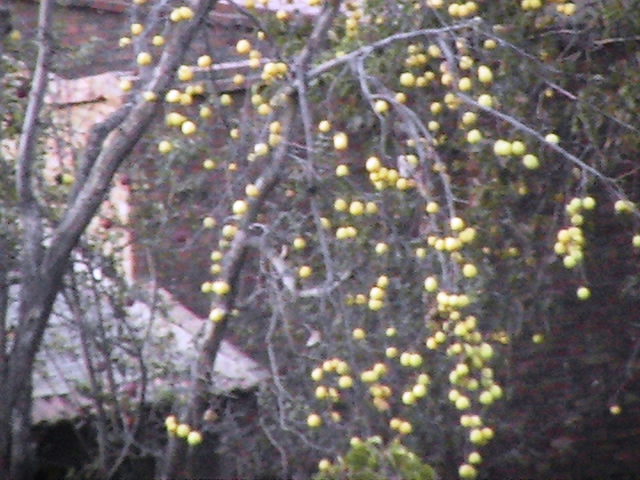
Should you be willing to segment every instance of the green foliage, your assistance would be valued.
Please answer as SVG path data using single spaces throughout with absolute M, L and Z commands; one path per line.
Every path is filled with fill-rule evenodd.
M 314 480 L 385 480 L 393 476 L 403 480 L 432 480 L 436 477 L 433 469 L 428 465 L 423 463 L 418 456 L 409 450 L 396 439 L 385 445 L 380 437 L 372 437 L 364 441 L 354 438 L 351 442 L 351 446 L 343 458 L 339 457 L 332 465 L 321 462 L 321 471 L 314 476 Z

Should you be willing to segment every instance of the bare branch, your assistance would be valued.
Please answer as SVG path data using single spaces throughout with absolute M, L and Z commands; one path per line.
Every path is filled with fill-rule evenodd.
M 25 240 L 22 253 L 23 273 L 29 277 L 28 281 L 37 276 L 37 271 L 42 255 L 42 223 L 37 200 L 34 193 L 33 176 L 33 168 L 36 157 L 35 148 L 37 143 L 39 131 L 38 119 L 43 105 L 52 55 L 51 38 L 50 34 L 53 4 L 53 0 L 43 0 L 40 5 L 38 27 L 38 53 L 35 70 L 18 149 L 17 189 L 20 199 L 20 212 Z
M 308 72 L 307 78 L 311 79 L 321 75 L 331 70 L 336 67 L 346 64 L 362 56 L 367 56 L 377 50 L 397 42 L 404 41 L 426 36 L 436 36 L 442 34 L 466 29 L 477 26 L 481 20 L 479 19 L 472 19 L 472 20 L 458 24 L 441 28 L 431 29 L 424 29 L 407 32 L 403 32 L 389 36 L 381 40 L 362 47 L 342 56 L 336 58 L 319 65 Z

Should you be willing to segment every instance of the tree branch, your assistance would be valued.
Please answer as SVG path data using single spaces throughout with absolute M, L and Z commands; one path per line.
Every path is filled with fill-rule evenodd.
M 31 282 L 37 278 L 37 272 L 42 256 L 42 221 L 38 203 L 34 192 L 33 175 L 33 168 L 36 156 L 35 150 L 39 133 L 38 119 L 43 106 L 52 55 L 51 34 L 50 34 L 53 4 L 53 0 L 43 0 L 40 5 L 38 29 L 38 53 L 32 85 L 27 106 L 18 148 L 17 189 L 19 197 L 19 208 L 24 240 L 22 258 L 23 282 Z M 21 292 L 21 297 L 28 294 Z

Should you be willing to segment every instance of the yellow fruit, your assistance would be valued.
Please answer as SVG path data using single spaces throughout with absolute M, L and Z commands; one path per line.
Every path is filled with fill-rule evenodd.
M 146 66 L 152 63 L 152 57 L 150 53 L 148 52 L 140 52 L 137 56 L 136 58 L 137 64 L 141 66 Z
M 388 253 L 389 249 L 389 245 L 383 242 L 378 242 L 375 247 L 375 251 L 378 255 L 382 255 Z
M 191 135 L 196 132 L 197 128 L 194 122 L 190 121 L 185 121 L 181 126 L 181 130 L 184 135 Z
M 312 273 L 312 268 L 309 266 L 305 265 L 300 267 L 298 273 L 299 277 L 304 279 L 310 277 Z
M 467 278 L 473 278 L 477 276 L 478 272 L 477 268 L 475 265 L 471 264 L 465 264 L 463 267 L 462 271 L 463 275 Z
M 526 154 L 522 159 L 522 163 L 527 169 L 534 170 L 538 168 L 539 168 L 539 162 L 538 157 L 532 154 Z
M 471 404 L 469 398 L 465 396 L 459 396 L 455 401 L 455 405 L 456 409 L 461 410 L 465 410 L 470 408 Z
M 511 143 L 512 154 L 515 155 L 521 156 L 522 154 L 523 156 L 526 151 L 526 147 L 524 143 L 520 141 L 515 141 Z
M 483 391 L 480 395 L 478 399 L 481 404 L 485 405 L 489 405 L 493 404 L 494 400 L 494 398 L 489 391 Z
M 181 424 L 179 425 L 178 425 L 175 431 L 176 435 L 181 438 L 187 438 L 191 430 L 188 424 Z
M 230 290 L 230 286 L 227 282 L 220 280 L 213 282 L 212 287 L 212 291 L 218 295 L 222 296 L 228 294 Z
M 380 160 L 376 157 L 372 156 L 367 159 L 365 166 L 367 171 L 371 173 L 379 171 L 381 168 L 381 164 Z
M 416 82 L 416 78 L 415 77 L 412 73 L 408 72 L 403 72 L 400 76 L 399 80 L 401 85 L 405 87 L 412 87 L 414 86 Z
M 460 479 L 465 480 L 472 480 L 476 478 L 477 478 L 477 472 L 476 468 L 469 464 L 464 464 L 459 467 L 459 472 L 458 472 Z
M 491 83 L 493 79 L 493 74 L 490 68 L 484 65 L 482 65 L 478 67 L 478 68 L 477 74 L 479 81 L 486 84 L 487 83 Z
M 181 92 L 175 89 L 171 89 L 173 90 L 169 90 L 165 96 L 165 100 L 169 103 L 176 103 L 180 102 L 181 96 Z
M 471 90 L 472 86 L 472 82 L 470 78 L 468 77 L 464 77 L 459 80 L 458 84 L 458 88 L 462 91 L 467 91 Z
M 586 300 L 590 297 L 591 293 L 589 289 L 589 288 L 583 286 L 578 288 L 576 293 L 579 300 Z
M 318 126 L 318 130 L 323 133 L 327 133 L 331 128 L 331 125 L 329 121 L 325 120 L 324 120 L 320 122 Z
M 384 301 L 379 299 L 370 299 L 367 304 L 370 311 L 377 311 L 381 310 L 384 306 Z
M 248 40 L 244 39 L 242 39 L 237 42 L 236 47 L 236 52 L 242 55 L 244 54 L 248 54 L 251 50 L 251 44 Z
M 500 139 L 494 142 L 494 146 L 494 150 L 493 148 L 495 154 L 501 156 L 509 156 L 513 154 L 512 148 L 512 144 L 505 140 Z
M 376 112 L 381 114 L 386 113 L 389 109 L 389 105 L 386 101 L 382 100 L 377 100 L 374 105 L 374 109 Z
M 353 381 L 352 377 L 347 375 L 344 375 L 339 378 L 338 383 L 339 387 L 343 389 L 347 389 L 352 387 L 353 385 Z
M 242 215 L 246 213 L 248 209 L 248 203 L 243 200 L 237 200 L 233 203 L 232 210 L 235 215 Z
M 469 434 L 469 439 L 472 443 L 477 445 L 481 445 L 485 443 L 485 439 L 481 429 L 477 428 L 473 428 Z
M 228 224 L 223 227 L 222 231 L 222 235 L 225 239 L 229 240 L 234 238 L 238 230 L 238 227 L 234 225 Z
M 310 414 L 307 418 L 307 425 L 312 428 L 316 428 L 322 425 L 322 418 L 317 414 Z
M 366 338 L 366 333 L 363 329 L 359 328 L 357 328 L 353 330 L 352 335 L 355 340 L 361 340 L 365 338 Z
M 481 132 L 477 129 L 472 129 L 474 130 L 470 130 L 467 134 L 467 141 L 472 144 L 476 144 L 482 140 L 482 136 Z
M 212 309 L 209 314 L 209 320 L 213 321 L 214 322 L 218 322 L 222 320 L 225 316 L 226 314 L 225 310 L 219 307 Z
M 135 23 L 131 25 L 131 31 L 132 35 L 139 35 L 143 32 L 144 28 L 145 27 L 141 24 L 139 23 Z
M 359 216 L 363 214 L 365 210 L 365 207 L 363 203 L 359 201 L 355 201 L 350 204 L 349 208 L 349 212 L 350 214 L 355 216 Z
M 417 353 L 411 353 L 409 357 L 408 366 L 410 366 L 414 368 L 416 368 L 422 365 L 423 361 L 423 359 L 421 355 Z
M 387 347 L 385 351 L 385 356 L 388 358 L 396 358 L 398 354 L 398 349 L 395 347 Z
M 181 114 L 177 112 L 171 112 L 166 115 L 165 121 L 168 126 L 180 126 L 187 120 L 186 117 Z
M 173 146 L 170 141 L 163 140 L 158 144 L 158 148 L 159 152 L 164 154 L 168 153 L 172 150 Z
M 349 174 L 349 168 L 347 165 L 341 164 L 342 165 L 338 165 L 336 169 L 336 176 L 341 177 L 350 175 Z
M 617 200 L 614 205 L 614 209 L 616 213 L 628 213 L 632 211 L 633 211 L 634 207 L 635 207 L 633 203 L 627 200 Z
M 133 84 L 131 80 L 127 79 L 124 79 L 119 82 L 119 87 L 123 92 L 127 92 L 131 90 L 133 88 Z
M 434 292 L 438 287 L 438 283 L 435 277 L 430 276 L 426 278 L 424 283 L 424 287 L 427 292 Z
M 184 6 L 182 6 L 178 8 L 179 15 L 182 20 L 188 20 L 192 19 L 194 14 L 190 7 Z
M 401 434 L 407 435 L 409 434 L 414 430 L 410 422 L 404 421 L 399 425 L 398 430 Z
M 477 452 L 475 451 L 470 453 L 469 454 L 467 458 L 468 462 L 468 463 L 477 465 L 478 464 L 482 463 L 482 459 L 481 455 Z
M 74 177 L 72 174 L 68 173 L 64 173 L 61 177 L 61 183 L 64 185 L 71 185 L 74 181 Z
M 203 439 L 201 433 L 197 431 L 192 431 L 188 434 L 187 439 L 187 443 L 191 446 L 196 446 L 202 443 Z
M 466 126 L 469 126 L 475 124 L 477 120 L 477 114 L 473 112 L 467 111 L 462 116 L 462 124 Z
M 453 231 L 458 231 L 462 230 L 465 226 L 465 225 L 464 221 L 460 218 L 458 217 L 454 217 L 450 219 L 450 226 Z
M 193 79 L 193 71 L 191 67 L 185 65 L 181 65 L 183 66 L 180 66 L 177 73 L 179 80 L 184 81 L 189 81 Z
M 338 212 L 344 212 L 347 210 L 348 206 L 347 202 L 343 199 L 339 198 L 335 200 L 334 205 L 334 209 Z
M 488 94 L 483 94 L 479 96 L 477 101 L 479 105 L 487 108 L 491 108 L 493 105 L 493 98 Z
M 412 391 L 407 391 L 403 393 L 402 398 L 402 402 L 406 405 L 412 405 L 416 403 L 416 398 Z
M 208 55 L 203 55 L 198 58 L 197 62 L 198 66 L 202 68 L 206 68 L 212 65 L 213 61 L 211 57 Z
M 545 141 L 551 144 L 558 144 L 560 140 L 558 135 L 553 133 L 552 133 L 545 135 Z
M 334 147 L 337 150 L 344 150 L 349 147 L 348 146 L 348 136 L 343 132 L 339 132 L 334 135 L 333 139 Z

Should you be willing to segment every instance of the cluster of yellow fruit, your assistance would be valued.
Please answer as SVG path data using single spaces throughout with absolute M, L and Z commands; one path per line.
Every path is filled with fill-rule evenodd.
M 576 4 L 572 2 L 568 2 L 565 0 L 551 0 L 552 2 L 557 3 L 556 7 L 556 11 L 561 14 L 568 16 L 574 15 L 577 9 Z M 542 0 L 521 0 L 521 8 L 526 11 L 540 10 L 546 3 Z
M 397 417 L 393 417 L 389 422 L 389 425 L 392 430 L 394 430 L 403 435 L 410 435 L 413 431 L 413 425 L 408 421 Z
M 369 393 L 371 397 L 371 401 L 375 408 L 380 412 L 388 411 L 391 408 L 388 400 L 393 394 L 393 390 L 387 385 L 379 383 L 373 383 L 369 388 Z M 365 378 L 376 377 L 386 374 L 386 367 L 379 369 L 375 367 L 369 371 Z M 384 364 L 375 364 L 378 365 L 384 366 Z
M 634 211 L 636 207 L 634 203 L 628 200 L 624 200 L 620 199 L 622 200 L 617 200 L 614 204 L 614 209 L 617 214 L 626 214 L 630 213 Z
M 210 255 L 211 264 L 210 269 L 210 273 L 217 276 L 222 270 L 221 262 L 223 258 L 223 254 L 221 250 L 228 247 L 231 241 L 238 232 L 238 227 L 231 223 L 226 223 L 221 230 L 221 238 L 218 243 L 220 250 L 214 250 Z M 226 296 L 231 292 L 231 286 L 227 281 L 220 279 L 213 281 L 206 281 L 201 286 L 201 291 L 206 294 L 215 294 L 221 299 Z M 208 318 L 212 321 L 217 323 L 226 318 L 228 313 L 224 305 L 221 303 L 210 310 Z M 244 213 L 246 207 L 246 202 L 240 200 L 233 203 L 233 209 L 236 214 L 240 215 Z M 206 217 L 203 221 L 205 228 L 212 228 L 216 225 L 216 221 L 211 217 Z M 232 315 L 237 314 L 237 310 L 231 310 Z
M 440 315 L 446 316 L 446 320 L 431 322 L 436 329 L 425 341 L 426 347 L 431 350 L 446 347 L 446 355 L 456 361 L 449 375 L 450 389 L 448 398 L 457 410 L 464 412 L 460 418 L 461 425 L 469 430 L 469 441 L 475 445 L 484 445 L 493 437 L 493 430 L 487 427 L 482 428 L 482 421 L 479 415 L 466 413 L 475 405 L 487 407 L 503 396 L 502 388 L 494 380 L 493 369 L 486 365 L 494 358 L 494 347 L 483 340 L 483 334 L 479 331 L 477 318 L 472 315 L 463 316 L 460 310 L 466 307 L 470 301 L 466 294 L 451 294 L 438 290 L 438 283 L 435 277 L 431 276 L 425 279 L 425 291 L 432 293 L 438 291 L 436 298 Z M 477 473 L 474 466 L 482 461 L 481 457 L 475 450 L 467 457 L 467 462 L 460 467 L 461 478 L 474 478 Z
M 368 308 L 373 311 L 377 311 L 381 309 L 384 305 L 384 301 L 386 294 L 386 290 L 389 284 L 389 278 L 385 275 L 381 275 L 378 279 L 375 285 L 370 289 L 368 303 Z
M 359 31 L 359 26 L 363 16 L 363 11 L 355 3 L 351 3 L 348 8 L 346 17 L 345 18 L 345 36 L 348 38 L 357 38 Z
M 392 187 L 400 191 L 405 191 L 414 188 L 416 184 L 414 180 L 410 178 L 403 177 L 397 169 L 384 167 L 377 156 L 371 156 L 366 160 L 365 167 L 369 175 L 370 180 L 376 189 L 380 191 L 390 187 Z M 417 164 L 417 157 L 410 155 L 405 155 L 410 163 L 413 158 L 413 163 Z
M 448 7 L 448 12 L 451 17 L 456 18 L 465 18 L 474 15 L 478 12 L 478 6 L 476 2 L 469 1 L 460 4 L 458 3 L 451 3 Z
M 449 235 L 440 237 L 435 235 L 429 235 L 427 238 L 427 244 L 431 247 L 438 251 L 451 253 L 451 258 L 457 263 L 462 264 L 466 264 L 460 250 L 466 245 L 473 243 L 476 237 L 476 229 L 465 225 L 464 221 L 458 217 L 450 219 L 451 234 Z M 425 206 L 425 211 L 429 214 L 434 214 L 438 212 L 440 208 L 436 202 L 430 202 Z M 464 275 L 468 278 L 472 278 L 478 273 L 474 271 L 473 265 L 462 269 L 467 272 Z
M 577 197 L 570 200 L 565 209 L 567 214 L 570 216 L 570 221 L 573 226 L 580 226 L 583 224 L 584 220 L 582 213 L 583 210 L 592 211 L 596 206 L 596 202 L 593 197 L 587 196 L 588 197 L 580 198 Z
M 584 258 L 583 248 L 585 243 L 585 239 L 581 227 L 573 226 L 568 228 L 562 229 L 557 233 L 557 240 L 554 246 L 554 252 L 558 255 L 563 257 L 563 264 L 568 269 L 572 269 L 582 262 Z
M 193 11 L 187 6 L 181 6 L 172 10 L 169 17 L 172 22 L 188 21 L 192 19 L 194 15 Z
M 420 373 L 417 377 L 414 383 L 402 393 L 401 399 L 403 404 L 409 406 L 415 405 L 418 400 L 426 396 L 428 392 L 428 388 L 431 380 L 428 374 L 424 373 Z M 400 363 L 403 364 L 403 360 L 409 367 L 417 368 L 416 364 L 422 365 L 422 358 L 419 354 L 415 353 L 404 352 L 400 357 Z
M 522 0 L 521 2 L 521 6 L 522 10 L 528 11 L 533 10 L 537 10 L 541 9 L 543 5 L 544 5 L 543 0 Z
M 275 80 L 283 78 L 288 72 L 288 67 L 286 63 L 282 62 L 267 62 L 264 66 L 262 71 L 261 78 L 266 84 L 272 84 Z
M 230 285 L 225 281 L 221 280 L 217 280 L 212 282 L 208 281 L 203 283 L 201 286 L 201 291 L 206 294 L 213 293 L 219 296 L 223 296 L 228 294 L 231 289 Z
M 183 106 L 188 106 L 192 105 L 194 100 L 194 96 L 201 95 L 204 93 L 204 86 L 197 84 L 199 85 L 188 85 L 184 92 L 177 89 L 172 89 L 167 92 L 165 96 L 165 102 L 172 104 L 179 104 Z
M 202 443 L 203 439 L 202 434 L 198 431 L 192 429 L 187 423 L 179 423 L 177 417 L 174 415 L 169 415 L 165 421 L 165 426 L 169 434 L 185 439 L 190 446 L 196 446 Z
M 572 16 L 576 13 L 577 8 L 576 4 L 572 2 L 567 2 L 565 3 L 561 3 L 555 7 L 557 12 L 567 16 Z
M 333 404 L 338 403 L 341 397 L 339 390 L 352 389 L 354 382 L 350 368 L 347 362 L 338 358 L 332 358 L 323 362 L 321 366 L 314 369 L 311 373 L 311 378 L 317 383 L 327 379 L 327 373 L 332 375 L 330 379 L 334 385 L 317 385 L 315 389 L 315 396 L 320 400 L 327 400 Z M 316 428 L 322 425 L 322 417 L 316 413 L 312 413 L 307 418 L 307 423 L 309 427 Z M 331 411 L 329 415 L 332 421 L 338 422 L 342 419 L 340 413 L 336 411 Z
M 582 230 L 580 227 L 584 222 L 584 218 L 581 212 L 584 210 L 593 210 L 596 205 L 596 201 L 591 197 L 580 198 L 576 197 L 569 202 L 566 207 L 567 214 L 570 215 L 571 227 L 560 230 L 557 235 L 557 240 L 554 246 L 554 252 L 558 255 L 563 257 L 563 264 L 568 269 L 573 269 L 584 260 L 584 249 L 585 239 Z M 585 286 L 580 286 L 576 292 L 577 298 L 581 300 L 586 300 L 591 297 L 591 292 L 589 288 Z
M 338 197 L 334 202 L 334 211 L 341 213 L 347 213 L 354 217 L 359 217 L 365 215 L 373 215 L 378 212 L 378 208 L 375 202 L 370 201 L 365 203 L 361 201 L 357 200 L 350 202 Z M 358 229 L 352 225 L 345 225 L 337 228 L 335 234 L 335 235 L 338 240 L 343 240 L 352 239 L 356 237 L 358 233 Z

